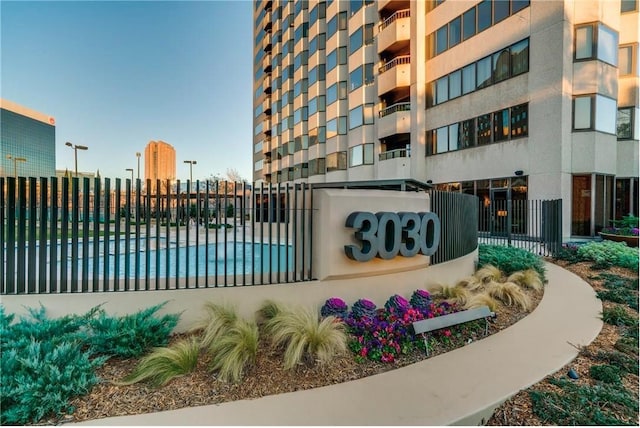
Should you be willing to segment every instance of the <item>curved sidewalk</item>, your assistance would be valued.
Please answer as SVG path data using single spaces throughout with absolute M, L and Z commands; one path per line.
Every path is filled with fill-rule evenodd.
M 602 327 L 600 316 L 602 306 L 591 286 L 575 275 L 553 264 L 547 264 L 548 283 L 542 300 L 534 312 L 513 326 L 472 344 L 400 369 L 361 379 L 331 386 L 240 401 L 169 411 L 88 421 L 77 425 L 124 425 L 131 426 L 154 425 L 409 425 L 477 425 L 490 416 L 494 408 L 511 396 L 561 368 L 577 356 L 576 346 L 589 344 L 599 333 Z

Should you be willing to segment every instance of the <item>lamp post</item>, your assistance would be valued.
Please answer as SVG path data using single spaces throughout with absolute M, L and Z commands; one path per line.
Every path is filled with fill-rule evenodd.
M 190 165 L 190 182 L 193 182 L 192 175 L 192 171 L 193 165 L 197 164 L 197 161 L 195 160 L 185 160 L 184 163 L 186 163 Z
M 134 169 L 132 168 L 126 168 L 126 172 L 127 171 L 131 173 L 131 180 L 133 183 L 134 177 Z
M 136 152 L 137 162 L 137 178 L 139 181 L 140 177 L 140 160 L 141 154 L 140 152 Z
M 12 160 L 13 160 L 14 172 L 14 176 L 17 181 L 17 162 L 27 162 L 27 159 L 22 157 L 15 157 L 11 155 L 7 155 L 7 159 Z
M 88 146 L 79 145 L 75 145 L 70 142 L 66 142 L 65 145 L 74 149 L 75 161 L 75 177 L 78 177 L 78 165 L 77 150 L 88 150 Z

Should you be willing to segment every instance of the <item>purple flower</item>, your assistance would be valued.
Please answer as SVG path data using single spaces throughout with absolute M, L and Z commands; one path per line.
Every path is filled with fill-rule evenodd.
M 328 299 L 322 307 L 320 312 L 323 317 L 331 316 L 335 316 L 342 319 L 346 317 L 348 310 L 346 303 L 340 298 L 333 297 Z

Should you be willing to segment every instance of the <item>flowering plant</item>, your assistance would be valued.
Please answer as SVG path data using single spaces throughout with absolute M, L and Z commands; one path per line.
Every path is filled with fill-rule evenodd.
M 384 306 L 387 311 L 391 312 L 395 312 L 402 315 L 409 309 L 410 309 L 410 305 L 408 301 L 403 297 L 397 294 L 395 294 L 388 299 Z
M 365 299 L 360 299 L 354 303 L 352 307 L 352 316 L 359 319 L 364 317 L 373 318 L 376 316 L 376 312 L 377 308 L 375 304 L 369 300 Z
M 639 218 L 635 216 L 631 215 L 626 215 L 628 216 L 623 216 L 622 220 L 612 220 L 613 227 L 606 227 L 602 229 L 602 233 L 617 235 L 628 236 L 639 236 Z
M 323 317 L 334 316 L 343 319 L 347 316 L 348 311 L 348 307 L 346 303 L 340 298 L 333 297 L 328 299 L 327 299 L 325 303 L 321 308 L 320 312 Z
M 419 289 L 414 291 L 410 299 L 411 306 L 419 310 L 423 310 L 428 309 L 432 301 L 430 293 L 425 290 Z

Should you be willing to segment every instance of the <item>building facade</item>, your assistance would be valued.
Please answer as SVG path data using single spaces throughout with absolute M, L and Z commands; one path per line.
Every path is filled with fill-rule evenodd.
M 4 99 L 0 99 L 0 175 L 4 176 L 33 177 L 55 177 L 55 118 Z
M 175 182 L 176 176 L 176 155 L 174 147 L 167 143 L 162 141 L 150 141 L 145 148 L 144 155 L 144 176 L 145 180 L 151 180 L 151 188 L 147 190 L 152 194 L 156 194 L 157 186 L 157 180 L 161 181 L 160 193 L 165 193 L 172 188 L 165 185 L 168 179 L 171 185 Z
M 560 0 L 556 1 L 502 0 L 411 1 L 407 0 L 301 1 L 262 0 L 254 3 L 254 179 L 275 183 L 290 181 L 327 182 L 410 178 L 434 184 L 436 188 L 474 194 L 487 201 L 513 199 L 563 199 L 563 236 L 594 236 L 609 220 L 630 213 L 638 215 L 638 0 Z

